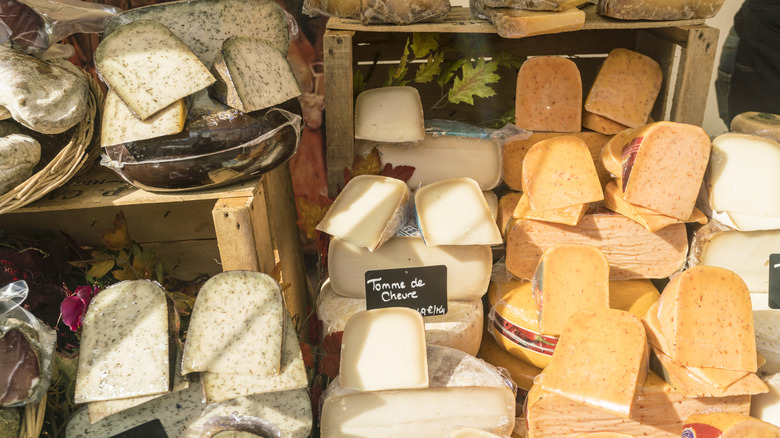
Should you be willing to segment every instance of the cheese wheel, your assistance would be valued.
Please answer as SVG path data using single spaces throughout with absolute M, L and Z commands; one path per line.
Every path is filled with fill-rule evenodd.
M 482 340 L 477 357 L 497 367 L 506 369 L 509 373 L 513 381 L 521 389 L 529 392 L 536 376 L 541 373 L 541 369 L 525 362 L 511 354 L 506 350 L 497 344 L 496 341 L 490 334 L 486 333 L 482 336 Z
M 524 192 L 517 203 L 511 217 L 518 219 L 530 219 L 554 223 L 557 223 L 575 226 L 588 210 L 590 205 L 589 203 L 585 203 L 548 210 L 534 211 L 531 207 L 529 199 Z
M 700 210 L 694 207 L 691 217 L 684 221 L 668 216 L 660 214 L 650 209 L 643 207 L 634 205 L 628 202 L 624 199 L 624 195 L 618 186 L 614 183 L 609 183 L 605 188 L 605 192 L 604 207 L 628 217 L 645 227 L 648 231 L 653 232 L 657 231 L 669 225 L 677 223 L 695 222 L 703 225 L 707 223 L 708 219 Z
M 780 115 L 767 113 L 755 112 L 747 112 L 736 115 L 732 120 L 729 128 L 731 132 L 750 134 L 760 136 L 767 137 L 775 141 L 780 142 Z
M 516 94 L 515 117 L 515 124 L 524 129 L 534 131 L 577 132 L 581 131 L 582 89 L 582 84 L 579 70 L 574 62 L 566 58 L 555 56 L 541 56 L 528 59 L 522 64 L 518 73 Z

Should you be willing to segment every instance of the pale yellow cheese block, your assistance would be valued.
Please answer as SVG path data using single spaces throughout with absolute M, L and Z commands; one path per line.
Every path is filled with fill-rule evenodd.
M 355 138 L 385 142 L 420 142 L 425 138 L 423 111 L 419 93 L 416 88 L 405 86 L 401 87 L 385 87 L 366 90 L 359 94 L 355 102 Z
M 585 21 L 585 12 L 575 7 L 560 11 L 535 11 L 519 9 L 485 7 L 484 12 L 496 28 L 498 34 L 504 38 L 521 38 L 531 36 L 576 31 L 581 29 Z
M 518 73 L 516 93 L 515 116 L 515 124 L 524 129 L 534 131 L 573 132 L 579 132 L 581 128 L 582 94 L 582 84 L 579 70 L 574 62 L 569 59 L 557 56 L 541 56 L 526 60 L 522 65 Z
M 533 211 L 550 210 L 603 200 L 603 194 L 594 163 L 586 143 L 575 136 L 562 136 L 540 141 L 533 145 L 528 151 L 523 161 L 522 191 L 529 199 L 530 206 Z
M 703 435 L 706 433 L 721 433 L 718 435 L 712 435 L 724 438 L 776 438 L 780 437 L 780 428 L 770 423 L 745 415 L 730 413 L 703 413 L 689 416 L 685 422 L 684 431 L 690 431 Z M 713 428 L 718 432 L 712 431 Z
M 523 193 L 512 213 L 512 217 L 519 219 L 530 219 L 555 223 L 575 226 L 587 211 L 590 204 L 586 203 L 579 204 L 548 210 L 535 211 L 531 208 L 528 196 Z
M 658 63 L 648 56 L 623 48 L 616 48 L 609 53 L 597 75 L 585 101 L 584 110 L 607 118 L 615 122 L 634 128 L 644 125 L 648 118 L 660 89 L 662 80 L 662 72 Z
M 609 277 L 609 267 L 606 257 L 596 247 L 580 244 L 558 244 L 550 247 L 545 250 L 537 266 L 532 283 L 539 319 L 540 334 L 551 336 L 560 336 L 571 315 L 584 310 L 608 309 L 610 302 L 608 281 Z
M 615 182 L 607 184 L 605 188 L 605 192 L 604 207 L 628 217 L 636 221 L 645 227 L 648 231 L 653 232 L 657 231 L 669 225 L 677 223 L 695 222 L 703 225 L 707 223 L 708 219 L 700 210 L 694 207 L 691 217 L 684 221 L 681 221 L 675 218 L 657 213 L 650 209 L 644 207 L 632 205 L 624 199 L 624 195 Z
M 630 127 L 614 121 L 606 117 L 584 110 L 583 109 L 582 118 L 582 127 L 607 135 L 614 135 L 621 131 L 629 128 Z
M 647 372 L 648 351 L 645 330 L 639 318 L 627 312 L 613 309 L 580 311 L 569 319 L 559 339 L 549 365 L 541 382 L 541 387 L 545 390 L 606 411 L 622 418 L 630 418 L 636 397 L 644 382 Z M 587 373 L 587 378 L 583 378 L 583 373 Z

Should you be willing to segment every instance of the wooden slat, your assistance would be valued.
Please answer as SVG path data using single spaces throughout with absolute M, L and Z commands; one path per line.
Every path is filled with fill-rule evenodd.
M 706 26 L 694 27 L 687 27 L 688 35 L 686 47 L 682 49 L 680 64 L 671 112 L 670 119 L 674 121 L 702 126 L 709 89 L 712 80 L 712 74 L 719 33 L 718 29 Z
M 663 38 L 659 37 L 656 33 L 645 31 L 641 31 L 638 36 L 636 50 L 641 53 L 651 57 L 658 62 L 663 73 L 661 88 L 650 116 L 655 120 L 665 120 L 672 103 L 672 95 L 670 92 L 670 86 L 675 83 L 673 75 L 674 68 L 677 64 L 675 55 L 677 46 L 673 43 Z
M 251 197 L 243 198 L 228 198 L 218 200 L 213 208 L 212 213 L 223 271 L 240 270 L 258 271 L 260 267 L 257 257 L 251 212 L 250 208 L 252 201 Z
M 327 30 L 323 39 L 324 72 L 325 77 L 326 115 L 326 136 L 328 144 L 339 146 L 334 148 L 330 147 L 326 148 L 326 157 L 328 192 L 330 196 L 335 196 L 339 187 L 344 185 L 343 174 L 343 169 L 352 165 L 354 153 L 353 88 L 353 58 L 352 54 L 353 42 L 352 38 L 353 32 L 335 31 Z

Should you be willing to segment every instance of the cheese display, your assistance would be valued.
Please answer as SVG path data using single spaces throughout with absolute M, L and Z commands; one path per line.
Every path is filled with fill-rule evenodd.
M 529 392 L 536 376 L 541 373 L 541 369 L 525 362 L 516 357 L 500 346 L 490 334 L 486 333 L 482 336 L 482 340 L 477 357 L 489 363 L 494 366 L 506 369 L 509 373 L 514 383 L 521 389 Z
M 113 90 L 108 90 L 104 103 L 101 125 L 101 146 L 108 146 L 165 136 L 179 133 L 184 129 L 187 112 L 187 107 L 183 99 L 178 100 L 144 120 L 139 119 L 132 111 L 119 97 Z
M 582 124 L 585 128 L 607 135 L 612 135 L 629 128 L 629 127 L 600 115 L 591 112 L 583 109 L 582 116 Z
M 407 183 L 412 190 L 436 181 L 460 177 L 468 177 L 475 180 L 482 190 L 490 190 L 496 187 L 501 181 L 501 149 L 498 143 L 491 140 L 451 135 L 436 136 L 426 135 L 424 140 L 418 145 L 401 145 L 383 144 L 377 146 L 382 165 L 390 164 L 395 167 L 400 166 L 411 166 L 415 168 Z
M 481 299 L 470 299 L 472 300 L 447 301 L 447 314 L 423 316 L 426 345 L 439 345 L 457 349 L 475 356 L 480 347 L 483 328 L 483 308 Z M 318 317 L 322 322 L 323 327 L 322 332 L 323 336 L 339 331 L 343 331 L 347 321 L 355 314 L 366 310 L 366 300 L 361 298 L 350 298 L 341 296 L 334 292 L 331 281 L 327 280 L 323 285 L 318 296 L 316 307 Z
M 443 265 L 447 266 L 447 300 L 470 300 L 480 298 L 488 288 L 492 265 L 492 253 L 489 245 L 427 246 L 420 237 L 404 236 L 394 236 L 373 252 L 364 247 L 357 246 L 338 238 L 332 238 L 329 244 L 328 257 L 328 270 L 333 290 L 341 296 L 355 298 L 365 298 L 366 290 L 365 273 L 369 271 L 413 267 Z
M 716 437 L 723 438 L 740 438 L 744 437 L 767 438 L 775 438 L 780 437 L 780 428 L 772 424 L 762 421 L 756 419 L 746 415 L 734 413 L 703 413 L 690 416 L 686 420 L 684 426 L 683 437 L 687 433 L 693 433 L 693 436 L 709 434 Z
M 531 210 L 538 211 L 558 209 L 603 200 L 603 194 L 593 160 L 584 141 L 574 136 L 562 136 L 540 141 L 529 149 L 523 161 L 522 191 L 528 198 Z
M 341 387 L 348 390 L 367 391 L 429 387 L 423 319 L 420 313 L 412 309 L 395 307 L 357 312 L 345 324 L 341 348 L 339 375 Z
M 530 219 L 575 226 L 589 209 L 591 205 L 588 203 L 578 204 L 571 206 L 547 210 L 534 211 L 531 207 L 528 195 L 522 194 L 511 216 L 518 219 Z
M 398 25 L 402 25 L 441 20 L 450 12 L 450 4 L 449 0 L 410 0 L 406 1 L 384 0 L 361 0 L 361 9 L 360 18 L 363 24 L 382 23 L 390 23 Z
M 528 393 L 525 417 L 528 421 L 529 436 L 535 438 L 575 438 L 585 433 L 608 430 L 614 433 L 623 433 L 637 437 L 670 438 L 679 437 L 685 421 L 689 416 L 703 411 L 716 412 L 733 412 L 747 415 L 750 408 L 750 396 L 746 395 L 721 397 L 686 398 L 653 373 L 648 373 L 646 380 L 637 396 L 632 414 L 628 420 L 609 413 L 599 408 L 592 407 L 546 391 L 538 384 Z
M 502 236 L 505 236 L 508 224 L 511 222 L 516 208 L 523 196 L 522 192 L 508 192 L 499 199 L 498 206 L 497 223 L 501 232 Z M 527 211 L 530 211 L 530 203 L 527 209 Z
M 165 393 L 170 390 L 169 335 L 169 314 L 166 293 L 158 284 L 144 279 L 117 283 L 105 289 L 93 299 L 84 318 L 74 399 L 76 403 L 127 398 Z
M 360 247 L 373 251 L 393 236 L 407 221 L 410 216 L 410 206 L 411 194 L 409 188 L 402 180 L 376 175 L 360 175 L 350 180 L 330 207 L 325 216 L 317 225 L 316 229 Z M 480 191 L 480 198 L 484 201 Z
M 613 181 L 605 187 L 604 207 L 628 217 L 636 221 L 643 226 L 650 232 L 655 232 L 671 224 L 687 222 L 695 222 L 701 224 L 706 224 L 708 220 L 706 216 L 698 209 L 694 207 L 691 217 L 684 221 L 665 215 L 659 214 L 652 210 L 625 202 L 624 195 L 618 186 Z
M 30 136 L 22 134 L 13 134 L 5 136 L 0 136 L 0 195 L 4 194 L 13 189 L 31 176 L 33 172 L 33 168 L 38 164 L 41 156 L 41 147 L 40 143 Z
M 780 143 L 780 115 L 768 113 L 755 112 L 751 111 L 736 115 L 731 121 L 729 130 L 732 132 L 749 134 L 766 137 L 774 140 Z
M 366 90 L 359 94 L 355 102 L 355 138 L 375 141 L 396 143 L 401 142 L 410 142 L 419 143 L 424 139 L 425 134 L 422 104 L 419 93 L 416 88 L 405 86 L 401 87 L 385 87 Z
M 643 278 L 666 278 L 682 268 L 684 264 L 688 248 L 688 243 L 685 225 L 680 223 L 670 225 L 654 233 L 649 232 L 641 225 L 629 218 L 615 213 L 594 213 L 585 215 L 576 226 L 571 226 L 531 220 L 518 220 L 510 226 L 506 239 L 506 267 L 515 277 L 531 279 L 544 250 L 552 245 L 562 243 L 576 243 L 594 246 L 603 252 L 610 265 L 610 280 L 623 280 Z
M 658 63 L 650 57 L 627 49 L 617 48 L 610 52 L 601 67 L 588 94 L 584 104 L 584 110 L 607 118 L 615 122 L 634 128 L 644 125 L 647 121 L 661 87 L 662 79 L 662 72 Z
M 415 194 L 415 204 L 417 220 L 426 245 L 496 245 L 504 242 L 477 183 L 469 178 L 455 178 L 429 184 L 417 190 Z
M 180 0 L 136 8 L 124 11 L 108 22 L 104 32 L 106 38 L 119 28 L 129 23 L 139 20 L 151 20 L 161 23 L 178 37 L 206 66 L 210 67 L 221 48 L 224 41 L 232 36 L 245 36 L 262 38 L 270 42 L 286 55 L 289 45 L 288 24 L 284 10 L 280 5 L 272 1 L 242 0 Z M 199 22 L 200 26 L 193 26 L 193 22 Z
M 223 431 L 245 431 L 261 436 L 275 435 L 285 438 L 304 438 L 309 436 L 312 426 L 311 402 L 307 390 L 303 389 L 241 397 L 223 402 L 208 404 L 202 400 L 202 386 L 194 383 L 188 389 L 168 394 L 136 407 L 105 418 L 90 425 L 86 409 L 78 411 L 68 423 L 65 432 L 65 438 L 110 438 L 157 419 L 168 437 L 197 438 L 205 436 L 212 436 Z
M 585 12 L 575 7 L 560 11 L 542 11 L 506 8 L 497 8 L 485 6 L 481 0 L 470 0 L 472 14 L 488 19 L 496 28 L 497 33 L 504 38 L 521 38 L 530 36 L 550 34 L 580 30 L 585 23 Z
M 419 437 L 444 436 L 457 427 L 471 427 L 506 436 L 513 430 L 515 415 L 515 397 L 510 383 L 498 370 L 481 360 L 457 350 L 439 346 L 428 346 L 427 351 L 429 379 L 430 388 L 377 391 L 351 391 L 342 388 L 338 378 L 331 383 L 323 395 L 320 430 L 322 438 L 342 436 L 363 437 Z
M 152 21 L 139 20 L 121 27 L 103 39 L 95 52 L 95 65 L 100 75 L 109 86 L 138 117 L 143 120 L 180 99 L 192 94 L 214 83 L 215 79 L 208 70 L 181 40 L 162 24 Z
M 251 112 L 280 104 L 301 94 L 301 89 L 286 58 L 286 55 L 272 44 L 260 38 L 233 36 L 224 41 L 221 49 L 210 69 L 216 80 L 208 92 L 222 102 L 243 112 Z
M 684 221 L 690 218 L 708 162 L 711 144 L 709 138 L 702 128 L 697 126 L 673 122 L 655 122 L 632 132 L 633 139 L 623 149 L 623 162 L 621 179 L 624 198 L 629 203 L 648 208 L 662 214 Z
M 631 417 L 636 397 L 645 380 L 648 364 L 648 351 L 645 330 L 639 318 L 627 312 L 614 309 L 582 310 L 568 319 L 557 343 L 552 358 L 541 379 L 541 388 L 547 392 L 557 394 L 586 405 L 601 409 L 616 416 L 627 419 Z M 573 370 L 585 370 L 589 378 L 585 379 Z
M 86 115 L 89 84 L 85 75 L 70 62 L 63 60 L 42 61 L 35 57 L 10 48 L 0 47 L 0 107 L 4 108 L 14 120 L 31 130 L 45 134 L 57 134 L 65 131 L 82 121 Z
M 598 14 L 614 18 L 626 20 L 681 20 L 709 18 L 715 16 L 722 6 L 725 0 L 686 0 L 680 1 L 654 0 L 650 2 L 643 0 L 599 0 L 597 8 Z
M 515 124 L 523 129 L 535 131 L 574 132 L 579 132 L 581 128 L 582 94 L 582 84 L 579 70 L 574 62 L 566 58 L 555 56 L 541 56 L 526 60 L 522 65 L 518 73 L 517 82 L 515 112 Z
M 284 331 L 293 329 L 284 325 L 284 314 L 285 310 L 279 285 L 266 274 L 248 271 L 228 271 L 214 276 L 204 283 L 199 292 L 192 312 L 182 360 L 182 374 L 207 371 L 215 373 L 234 374 L 275 375 L 279 373 L 282 358 Z

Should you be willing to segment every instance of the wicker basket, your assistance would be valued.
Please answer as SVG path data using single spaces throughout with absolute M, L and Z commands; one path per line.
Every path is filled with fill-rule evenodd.
M 99 148 L 94 145 L 92 141 L 95 131 L 95 124 L 103 98 L 100 88 L 92 76 L 84 72 L 89 82 L 90 90 L 87 102 L 87 111 L 83 121 L 67 132 L 71 135 L 64 147 L 60 145 L 46 145 L 42 144 L 41 159 L 36 167 L 32 176 L 8 192 L 0 196 L 0 214 L 20 208 L 42 197 L 49 192 L 65 183 L 84 166 L 85 162 L 91 162 L 99 153 Z
M 19 434 L 19 438 L 39 438 L 44 422 L 44 416 L 46 408 L 47 396 L 45 392 L 39 402 L 30 404 L 24 406 L 22 417 L 22 422 Z

